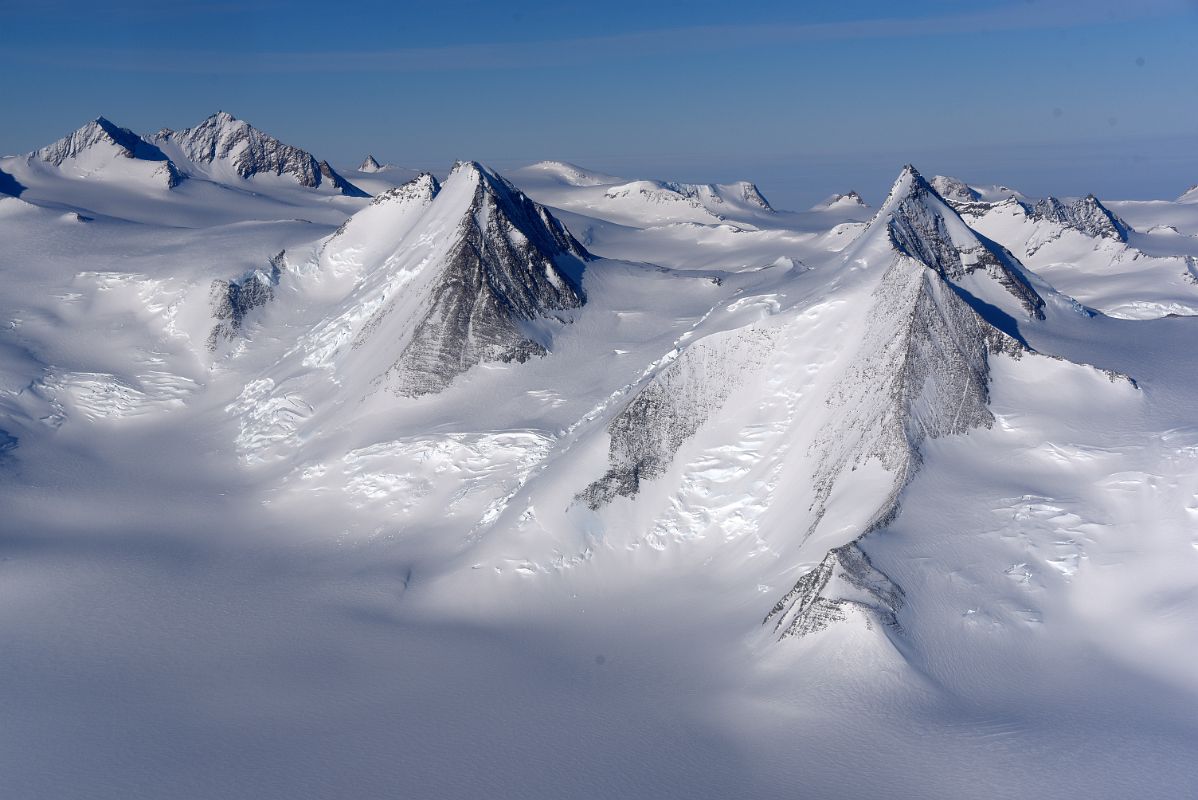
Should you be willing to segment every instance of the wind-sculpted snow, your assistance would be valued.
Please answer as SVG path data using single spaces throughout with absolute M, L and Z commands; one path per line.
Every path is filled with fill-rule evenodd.
M 875 620 L 890 629 L 901 630 L 896 615 L 904 603 L 903 591 L 886 576 L 875 568 L 856 542 L 831 549 L 817 567 L 804 574 L 792 589 L 772 608 L 763 621 L 765 625 L 777 618 L 772 631 L 779 639 L 816 633 L 835 623 L 845 621 L 853 611 L 862 614 L 867 626 L 871 626 Z
M 1042 318 L 1044 302 L 1014 264 L 1012 258 L 997 247 L 980 239 L 936 193 L 913 167 L 907 166 L 878 215 L 879 219 L 889 219 L 888 226 L 891 238 L 896 248 L 937 271 L 949 280 L 959 280 L 975 270 L 982 270 L 1000 284 L 1017 299 L 1030 316 Z
M 253 310 L 265 305 L 274 298 L 274 289 L 278 285 L 285 266 L 284 253 L 280 252 L 270 259 L 270 271 L 254 270 L 237 280 L 214 280 L 211 287 L 212 312 L 217 322 L 212 328 L 207 341 L 209 350 L 215 350 L 221 341 L 232 341 L 240 335 L 245 318 Z
M 301 422 L 312 415 L 315 409 L 294 388 L 290 381 L 278 386 L 271 378 L 261 378 L 248 382 L 235 400 L 225 410 L 238 420 L 239 430 L 235 443 L 243 461 L 249 465 L 279 459 L 293 442 L 296 430 Z
M 336 174 L 326 162 L 318 162 L 313 155 L 297 147 L 286 144 L 225 112 L 220 112 L 209 117 L 196 126 L 178 131 L 163 129 L 153 137 L 154 144 L 167 151 L 177 151 L 185 161 L 201 167 L 218 163 L 227 163 L 237 175 L 244 179 L 265 174 L 293 177 L 302 187 L 317 188 L 326 180 L 341 193 L 349 196 L 364 197 L 369 196 Z
M 124 378 L 113 374 L 72 372 L 51 369 L 31 387 L 33 392 L 48 402 L 51 412 L 40 421 L 56 429 L 77 413 L 84 419 L 92 422 L 142 416 L 174 409 L 184 409 L 186 399 L 199 389 L 195 381 L 178 375 L 157 371 L 146 372 L 135 379 Z
M 610 423 L 609 469 L 603 476 L 589 485 L 576 497 L 595 510 L 617 498 L 636 496 L 642 482 L 657 477 L 667 469 L 681 444 L 695 434 L 710 417 L 715 416 L 746 374 L 761 368 L 772 351 L 773 339 L 769 330 L 756 328 L 746 328 L 729 332 L 713 334 L 691 345 L 646 385 Z

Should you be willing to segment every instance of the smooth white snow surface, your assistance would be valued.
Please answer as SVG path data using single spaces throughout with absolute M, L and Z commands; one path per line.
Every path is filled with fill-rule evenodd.
M 549 161 L 507 175 L 594 255 L 580 275 L 586 305 L 521 328 L 551 344 L 547 356 L 475 364 L 434 395 L 402 397 L 378 383 L 428 302 L 476 185 L 455 172 L 434 202 L 417 182 L 371 203 L 263 178 L 252 191 L 219 174 L 161 187 L 137 171 L 148 163 L 96 150 L 63 169 L 25 157 L 0 162 L 26 191 L 0 200 L 0 755 L 0 795 L 13 798 L 622 797 L 1175 798 L 1198 785 L 1198 425 L 1195 421 L 1198 203 L 1105 203 L 1133 229 L 1126 244 L 1048 228 L 1004 203 L 1014 190 L 972 187 L 988 209 L 959 216 L 934 193 L 902 204 L 923 178 L 905 171 L 881 211 L 843 200 L 801 214 L 769 208 L 748 184 L 688 185 L 603 175 Z M 844 617 L 805 635 L 781 638 L 767 613 L 835 550 L 854 545 L 901 598 L 889 607 L 844 569 L 819 592 L 820 606 Z M 961 273 L 944 276 L 892 233 L 900 215 L 959 259 Z M 1040 320 L 985 259 L 1002 248 L 1044 306 Z M 257 303 L 242 287 L 233 335 L 209 344 L 229 284 L 270 287 Z M 386 168 L 340 175 L 376 194 L 416 176 Z M 586 494 L 637 456 L 637 491 Z

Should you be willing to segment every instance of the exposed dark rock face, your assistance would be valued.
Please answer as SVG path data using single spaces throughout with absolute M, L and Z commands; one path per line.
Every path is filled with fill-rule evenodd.
M 254 270 L 236 280 L 214 280 L 211 289 L 213 315 L 217 321 L 210 332 L 207 343 L 209 350 L 215 351 L 221 341 L 232 341 L 240 334 L 245 317 L 254 309 L 264 306 L 274 298 L 274 289 L 279 283 L 285 266 L 284 251 L 270 258 L 270 271 Z
M 431 173 L 421 173 L 420 175 L 401 185 L 387 190 L 375 196 L 370 205 L 378 205 L 395 201 L 416 201 L 426 204 L 432 201 L 441 190 L 441 183 Z
M 309 152 L 284 143 L 225 112 L 218 112 L 194 127 L 178 131 L 162 130 L 153 137 L 154 142 L 162 146 L 175 145 L 186 159 L 197 164 L 211 164 L 217 161 L 228 161 L 239 177 L 248 178 L 261 174 L 290 175 L 302 186 L 316 188 L 326 179 L 343 194 L 351 196 L 369 196 L 335 173 L 329 166 L 320 164 Z
M 968 228 L 953 209 L 948 206 L 913 167 L 907 166 L 879 215 L 889 213 L 888 227 L 891 240 L 897 250 L 933 268 L 948 280 L 958 280 L 976 270 L 983 270 L 1010 292 L 1031 316 L 1042 319 L 1044 302 L 1020 272 L 1012 256 L 996 244 L 984 239 Z
M 900 630 L 896 614 L 905 602 L 902 590 L 885 575 L 874 567 L 863 550 L 854 542 L 831 550 L 817 567 L 803 575 L 792 589 L 772 608 L 763 621 L 763 626 L 776 618 L 773 633 L 780 639 L 818 632 L 837 622 L 844 621 L 852 611 L 860 611 L 869 627 L 876 621 L 892 629 Z
M 862 538 L 891 522 L 899 511 L 899 496 L 921 465 L 921 444 L 928 439 L 961 434 L 973 428 L 991 428 L 994 418 L 988 407 L 991 355 L 1002 353 L 1021 358 L 1028 349 L 984 320 L 951 281 L 981 267 L 1021 300 L 1042 301 L 1014 270 L 1008 272 L 1001 256 L 963 224 L 912 168 L 906 169 L 877 219 L 884 222 L 896 255 L 874 291 L 865 334 L 857 355 L 827 400 L 833 411 L 811 446 L 818 463 L 814 472 L 811 535 L 824 517 L 833 489 L 870 461 L 876 461 L 890 476 L 889 489 L 867 518 L 856 540 L 830 551 L 818 567 L 802 576 L 764 620 L 777 619 L 774 630 L 780 638 L 810 634 L 846 617 L 851 608 L 866 611 L 866 617 L 897 628 L 896 614 L 902 603 L 902 590 L 872 565 L 861 547 Z
M 920 444 L 927 439 L 960 434 L 974 428 L 991 428 L 994 419 L 988 407 L 989 357 L 997 352 L 1022 357 L 1025 348 L 987 323 L 936 273 L 909 258 L 899 256 L 876 288 L 866 335 L 858 355 L 827 402 L 835 408 L 832 418 L 818 433 L 812 450 L 819 460 L 814 476 L 813 520 L 807 532 L 810 536 L 822 519 L 834 487 L 867 462 L 876 459 L 892 476 L 891 485 L 855 541 L 830 551 L 818 568 L 804 575 L 765 619 L 779 618 L 774 628 L 781 638 L 814 632 L 846 617 L 846 610 L 856 607 L 888 625 L 895 626 L 894 616 L 901 604 L 902 590 L 872 566 L 859 545 L 862 538 L 892 521 L 899 511 L 899 496 L 920 466 Z
M 819 456 L 819 465 L 814 475 L 813 531 L 823 516 L 828 498 L 846 469 L 854 469 L 874 458 L 894 476 L 893 488 L 865 528 L 865 533 L 889 522 L 897 510 L 897 497 L 919 465 L 919 444 L 926 439 L 959 434 L 976 427 L 990 427 L 994 419 L 988 408 L 989 355 L 1000 352 L 1019 357 L 1026 351 L 1023 346 L 982 319 L 940 276 L 907 257 L 898 257 L 875 291 L 867 330 L 857 357 L 829 398 L 835 414 L 814 439 L 813 452 Z
M 1198 258 L 1191 256 L 1185 256 L 1186 271 L 1182 273 L 1184 278 L 1191 283 L 1198 284 Z
M 755 184 L 747 182 L 742 182 L 741 185 L 743 200 L 752 205 L 758 206 L 764 210 L 771 211 L 775 210 Z
M 98 118 L 65 137 L 39 151 L 35 154 L 45 162 L 58 166 L 68 159 L 75 158 L 99 143 L 106 142 L 116 146 L 119 150 L 122 157 L 153 161 L 169 161 L 166 155 L 156 146 L 129 129 L 119 127 L 103 117 Z
M 425 300 L 424 310 L 406 347 L 384 378 L 399 395 L 417 396 L 441 391 L 457 376 L 478 363 L 523 361 L 547 353 L 546 345 L 532 336 L 526 324 L 584 304 L 585 299 L 580 282 L 564 265 L 572 260 L 580 276 L 582 262 L 592 258 L 556 218 L 498 175 L 473 162 L 456 165 L 452 179 L 473 182 L 473 197 L 459 224 L 453 244 Z
M 342 194 L 346 196 L 355 197 L 371 197 L 368 193 L 360 189 L 345 179 L 330 166 L 327 161 L 319 161 L 319 170 L 321 175 L 328 183 Z
M 162 163 L 155 175 L 161 175 L 167 188 L 175 188 L 185 177 L 160 148 L 128 129 L 119 127 L 103 117 L 99 117 L 66 137 L 36 152 L 35 156 L 54 166 L 60 166 L 69 159 L 76 158 L 98 144 L 106 143 L 116 147 L 119 157 Z M 4 187 L 0 181 L 0 191 Z M 8 194 L 17 194 L 9 190 Z
M 1030 216 L 1034 219 L 1055 222 L 1065 227 L 1077 230 L 1091 237 L 1108 239 L 1120 242 L 1127 242 L 1130 227 L 1101 203 L 1093 194 L 1067 203 L 1063 202 L 1054 197 L 1049 196 L 1039 201 L 1030 209 Z
M 359 167 L 358 170 L 362 172 L 372 173 L 381 171 L 384 167 L 371 155 L 368 155 Z
M 642 481 L 654 479 L 666 471 L 682 444 L 696 433 L 724 404 L 746 374 L 763 366 L 773 348 L 773 337 L 768 330 L 747 328 L 711 335 L 693 344 L 643 388 L 610 423 L 609 469 L 603 476 L 589 485 L 575 497 L 596 510 L 619 496 L 628 497 L 638 493 Z
M 833 195 L 825 204 L 830 205 L 846 202 L 853 205 L 865 206 L 866 205 L 860 194 L 853 189 L 846 193 Z

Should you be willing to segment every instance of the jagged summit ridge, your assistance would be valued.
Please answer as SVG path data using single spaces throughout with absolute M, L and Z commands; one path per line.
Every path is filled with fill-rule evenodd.
M 76 158 L 99 143 L 106 143 L 116 148 L 122 157 L 131 159 L 135 158 L 151 161 L 166 161 L 167 157 L 161 150 L 131 130 L 120 127 L 101 116 L 52 144 L 37 151 L 36 155 L 42 160 L 55 166 L 61 166 L 66 159 Z
M 415 201 L 425 203 L 431 202 L 441 190 L 441 183 L 430 173 L 424 172 L 407 182 L 377 195 L 372 199 L 371 204 L 376 205 L 398 201 Z
M 68 135 L 48 146 L 34 152 L 31 156 L 55 167 L 63 167 L 67 162 L 86 161 L 90 168 L 97 168 L 114 159 L 126 159 L 160 164 L 153 174 L 163 177 L 167 189 L 177 186 L 185 177 L 162 150 L 130 129 L 119 127 L 104 117 L 100 116 Z
M 630 197 L 639 197 L 646 201 L 657 204 L 684 203 L 708 213 L 719 219 L 724 219 L 723 211 L 729 202 L 758 210 L 771 212 L 775 211 L 754 183 L 743 181 L 728 184 L 692 184 L 669 181 L 639 180 L 609 187 L 606 191 L 606 198 L 611 199 Z
M 957 281 L 979 269 L 998 282 L 1033 317 L 1042 318 L 1044 302 L 1024 276 L 1011 255 L 995 244 L 984 239 L 966 225 L 957 213 L 936 192 L 912 165 L 906 165 L 870 227 L 884 225 L 891 243 L 896 249 L 935 270 L 950 281 Z
M 1127 243 L 1130 226 L 1104 206 L 1092 193 L 1084 197 L 1065 203 L 1055 197 L 1049 196 L 1039 201 L 1031 208 L 1030 213 L 1033 219 L 1050 221 L 1079 231 L 1091 237 L 1109 239 Z
M 290 175 L 303 187 L 317 188 L 325 181 L 345 195 L 362 197 L 369 196 L 340 176 L 325 162 L 320 162 L 306 150 L 284 143 L 222 110 L 195 126 L 178 131 L 163 129 L 153 136 L 153 142 L 165 152 L 178 154 L 178 160 L 200 166 L 227 163 L 238 177 L 246 179 L 265 174 Z
M 855 190 L 851 190 L 845 193 L 837 193 L 830 196 L 813 206 L 813 210 L 824 210 L 854 208 L 866 208 L 868 207 L 860 194 Z

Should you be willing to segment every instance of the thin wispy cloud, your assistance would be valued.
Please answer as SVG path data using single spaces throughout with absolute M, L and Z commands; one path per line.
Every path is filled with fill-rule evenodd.
M 375 50 L 274 51 L 238 52 L 203 50 L 108 48 L 58 50 L 8 47 L 7 55 L 26 62 L 85 67 L 90 70 L 143 71 L 196 74 L 384 72 L 428 72 L 539 67 L 581 66 L 619 58 L 644 58 L 668 53 L 697 54 L 794 45 L 806 42 L 948 36 L 1015 31 L 1063 29 L 1089 25 L 1108 25 L 1137 19 L 1195 13 L 1196 0 L 1145 0 L 1135 3 L 1098 3 L 1030 2 L 972 12 L 923 18 L 888 18 L 796 24 L 707 25 L 549 40 L 455 44 Z

